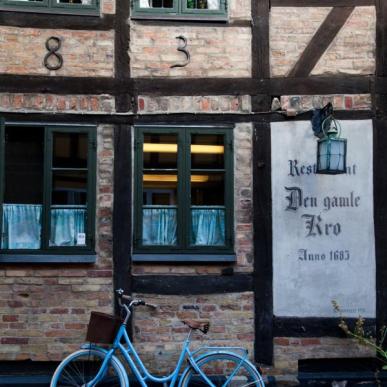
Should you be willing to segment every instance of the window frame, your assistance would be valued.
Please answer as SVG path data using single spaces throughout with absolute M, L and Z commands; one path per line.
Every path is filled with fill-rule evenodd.
M 29 127 L 40 127 L 44 128 L 44 149 L 43 172 L 43 188 L 41 238 L 41 249 L 0 249 L 0 262 L 32 262 L 45 263 L 68 262 L 96 262 L 95 246 L 96 186 L 96 125 L 72 124 L 52 124 L 32 122 L 6 121 L 0 118 L 0 232 L 2 232 L 3 209 L 2 205 L 4 201 L 5 175 L 4 171 L 5 163 L 5 148 L 6 144 L 5 133 L 6 127 L 18 127 L 22 126 Z M 52 204 L 52 172 L 53 138 L 54 133 L 84 133 L 88 135 L 87 183 L 86 224 L 86 246 L 49 246 L 51 219 L 50 213 Z
M 91 5 L 73 4 L 64 3 L 62 4 L 57 4 L 54 0 L 32 1 L 3 0 L 2 0 L 0 0 L 0 10 L 9 11 L 34 12 L 39 13 L 64 14 L 76 15 L 95 16 L 99 16 L 100 0 L 91 0 Z
M 187 8 L 186 3 L 187 0 L 173 0 L 174 8 L 140 8 L 140 0 L 131 0 L 132 10 L 131 19 L 163 19 L 186 20 L 206 20 L 221 21 L 225 22 L 228 21 L 228 0 L 219 0 L 219 9 L 215 10 L 205 9 L 191 9 Z
M 204 261 L 235 261 L 234 246 L 234 191 L 233 126 L 181 126 L 171 125 L 167 126 L 147 125 L 135 126 L 134 187 L 134 261 L 156 261 L 160 262 L 175 261 Z M 165 134 L 176 134 L 178 143 L 177 168 L 178 183 L 177 192 L 177 218 L 178 240 L 176 246 L 151 246 L 142 244 L 143 175 L 143 151 L 144 133 Z M 220 134 L 224 136 L 225 151 L 224 155 L 225 201 L 225 246 L 191 246 L 189 241 L 191 230 L 191 220 L 190 211 L 192 206 L 189 199 L 190 195 L 191 156 L 190 147 L 192 134 Z M 208 254 L 209 258 L 202 259 L 204 254 Z M 181 203 L 189 203 L 185 205 Z

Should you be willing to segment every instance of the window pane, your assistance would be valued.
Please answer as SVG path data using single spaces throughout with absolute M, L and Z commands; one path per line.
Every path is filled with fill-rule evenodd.
M 2 220 L 3 230 L 1 240 L 1 249 L 40 249 L 42 207 L 41 205 L 21 204 L 4 204 L 2 208 L 3 212 Z
M 219 0 L 186 0 L 187 2 L 187 8 L 190 9 L 201 9 L 218 10 L 219 8 Z
M 144 168 L 149 169 L 177 169 L 177 135 L 148 134 L 144 134 L 143 155 L 144 165 L 143 163 Z
M 139 0 L 140 8 L 173 8 L 173 0 Z
M 52 204 L 57 205 L 85 205 L 87 202 L 87 171 L 54 171 L 53 175 Z
M 176 208 L 177 198 L 177 174 L 174 172 L 160 172 L 156 173 L 143 173 L 143 206 L 152 206 L 152 208 L 143 208 L 143 245 L 175 245 L 177 242 L 177 212 Z
M 191 237 L 191 245 L 218 246 L 225 246 L 225 209 L 191 209 L 191 228 L 192 232 Z
M 11 204 L 42 204 L 43 198 L 43 154 L 44 128 L 28 127 L 5 127 L 5 181 L 4 202 Z
M 224 180 L 224 173 L 219 173 L 197 174 L 196 173 L 191 175 L 191 205 L 224 205 L 224 193 L 225 189 Z
M 224 135 L 201 135 L 196 134 L 191 136 L 191 169 L 224 169 Z
M 86 209 L 51 209 L 51 219 L 50 246 L 86 246 L 86 241 L 85 227 L 86 221 Z
M 147 208 L 143 210 L 143 220 L 142 241 L 143 245 L 176 245 L 177 241 L 177 210 L 173 208 Z
M 88 140 L 87 134 L 75 133 L 54 133 L 53 138 L 54 145 L 53 148 L 53 168 L 87 168 L 87 162 Z
M 176 205 L 177 201 L 177 177 L 176 173 L 160 172 L 156 174 L 144 173 L 143 178 L 143 205 Z

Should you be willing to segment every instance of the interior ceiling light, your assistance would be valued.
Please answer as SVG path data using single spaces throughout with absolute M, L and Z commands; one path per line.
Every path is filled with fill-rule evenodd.
M 144 174 L 143 177 L 143 181 L 146 182 L 177 182 L 177 175 L 170 175 L 150 174 Z M 200 183 L 209 181 L 209 176 L 207 175 L 191 175 L 191 182 Z
M 163 144 L 143 143 L 143 152 L 148 153 L 177 153 L 178 148 L 178 144 Z M 224 145 L 191 145 L 191 153 L 202 154 L 224 154 Z

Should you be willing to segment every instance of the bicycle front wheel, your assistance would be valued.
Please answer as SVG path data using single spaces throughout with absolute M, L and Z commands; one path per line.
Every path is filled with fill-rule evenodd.
M 94 379 L 100 369 L 105 357 L 105 353 L 94 349 L 82 349 L 70 355 L 61 362 L 54 374 L 51 381 L 50 387 L 84 387 L 88 383 Z M 117 360 L 112 359 L 109 364 L 101 380 L 92 386 L 104 387 L 107 386 L 111 387 L 116 386 L 126 387 L 125 378 L 121 367 Z
M 252 364 L 231 353 L 217 353 L 215 354 L 210 354 L 200 359 L 197 363 L 202 372 L 208 377 L 215 386 L 220 387 L 264 387 L 264 383 L 260 374 Z M 191 368 L 183 377 L 180 387 L 197 387 L 208 386 L 207 382 L 202 378 L 200 374 Z

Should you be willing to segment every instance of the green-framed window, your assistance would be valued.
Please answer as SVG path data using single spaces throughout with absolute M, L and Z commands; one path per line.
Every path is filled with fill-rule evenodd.
M 42 255 L 93 254 L 94 248 L 95 222 L 95 177 L 96 149 L 95 126 L 69 126 L 2 122 L 0 128 L 0 228 L 1 232 L 0 245 L 0 261 L 2 256 L 12 254 L 25 256 Z
M 131 0 L 133 9 L 133 18 L 164 18 L 187 19 L 196 19 L 201 20 L 206 19 L 227 20 L 227 0 Z
M 174 254 L 225 254 L 233 252 L 233 182 L 232 127 L 145 127 L 136 127 L 135 154 L 135 252 L 139 253 Z
M 16 10 L 33 12 L 54 13 L 82 14 L 87 15 L 99 15 L 99 0 L 0 0 L 0 10 Z

